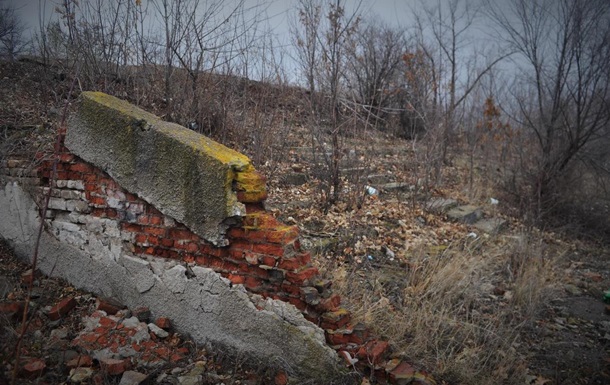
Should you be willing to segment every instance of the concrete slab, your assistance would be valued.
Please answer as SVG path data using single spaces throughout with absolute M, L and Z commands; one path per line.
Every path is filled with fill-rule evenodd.
M 447 212 L 447 216 L 451 219 L 463 223 L 468 224 L 472 224 L 476 222 L 482 218 L 482 211 L 479 207 L 471 205 L 466 205 L 462 206 L 458 206 L 453 208 Z
M 430 212 L 443 213 L 457 206 L 458 206 L 458 202 L 454 199 L 448 198 L 432 198 L 425 204 L 425 209 Z
M 491 234 L 496 234 L 500 232 L 505 229 L 507 225 L 507 221 L 504 219 L 496 217 L 490 218 L 482 219 L 473 224 L 474 227 L 486 233 Z

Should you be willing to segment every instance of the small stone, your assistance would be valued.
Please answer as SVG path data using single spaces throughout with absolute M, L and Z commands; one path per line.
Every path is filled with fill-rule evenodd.
M 121 360 L 121 359 L 104 358 L 100 360 L 100 366 L 102 370 L 106 373 L 110 375 L 118 375 L 124 373 L 130 366 L 130 359 L 125 359 Z
M 68 336 L 68 329 L 66 328 L 61 328 L 59 329 L 55 329 L 51 331 L 50 335 L 51 339 L 56 340 L 62 340 L 67 338 Z
M 68 314 L 77 304 L 76 300 L 72 297 L 65 298 L 56 305 L 52 307 L 48 314 L 49 318 L 53 321 L 55 321 Z
M 26 285 L 32 284 L 35 278 L 35 275 L 32 269 L 28 269 L 28 270 L 21 274 L 22 283 Z
M 153 323 L 149 323 L 148 326 L 151 332 L 161 339 L 166 338 L 169 336 L 169 333 L 156 325 Z
M 91 378 L 95 372 L 93 368 L 89 367 L 76 367 L 78 368 L 71 369 L 69 374 L 68 381 L 72 383 L 80 383 L 85 382 Z
M 147 327 L 141 327 L 143 328 L 138 328 L 137 332 L 131 337 L 131 340 L 136 343 L 139 344 L 144 341 L 147 341 L 151 339 L 150 334 Z
M 147 379 L 147 375 L 139 372 L 133 371 L 124 371 L 123 375 L 119 384 L 120 385 L 138 385 L 145 381 Z
M 566 284 L 565 286 L 564 284 L 564 289 L 570 294 L 574 296 L 578 296 L 582 295 L 582 290 L 580 289 L 576 286 L 572 284 Z
M 140 324 L 140 322 L 138 318 L 134 316 L 123 320 L 123 322 L 122 323 L 125 328 L 135 328 L 139 326 Z

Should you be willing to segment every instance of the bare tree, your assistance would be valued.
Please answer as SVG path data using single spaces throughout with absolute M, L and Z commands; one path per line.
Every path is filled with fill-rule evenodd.
M 323 150 L 323 156 L 328 169 L 328 177 L 326 189 L 326 204 L 333 204 L 339 199 L 341 188 L 340 161 L 342 154 L 341 137 L 344 133 L 345 127 L 341 109 L 341 98 L 345 93 L 346 61 L 349 42 L 357 29 L 360 19 L 359 12 L 360 4 L 359 2 L 354 11 L 348 14 L 345 9 L 344 1 L 336 0 L 323 4 L 318 0 L 300 0 L 298 8 L 300 27 L 293 30 L 301 66 L 308 84 L 313 115 L 316 120 L 312 133 L 315 139 L 319 144 L 323 142 L 321 130 L 323 115 L 327 114 L 331 146 L 330 156 Z
M 13 6 L 3 4 L 0 8 L 0 56 L 12 61 L 20 54 L 27 50 L 29 43 L 24 39 L 23 35 L 25 28 L 22 21 L 18 17 Z
M 365 115 L 372 115 L 376 123 L 384 121 L 388 115 L 388 110 L 402 76 L 401 70 L 402 58 L 407 51 L 407 41 L 403 30 L 385 25 L 377 21 L 368 21 L 354 36 L 348 54 L 347 66 L 349 72 L 347 76 L 349 87 L 355 91 L 356 102 L 362 105 Z
M 593 159 L 592 150 L 607 147 L 610 136 L 610 41 L 610 2 L 603 0 L 580 1 L 576 0 L 511 0 L 507 9 L 499 9 L 489 2 L 490 12 L 500 30 L 509 49 L 519 53 L 520 59 L 521 82 L 516 86 L 527 92 L 515 92 L 514 96 L 518 109 L 513 117 L 517 125 L 530 134 L 530 150 L 534 152 L 533 163 L 527 171 L 527 183 L 532 183 L 538 217 L 542 216 L 557 192 L 554 186 L 560 176 L 578 160 Z
M 480 52 L 471 45 L 473 40 L 472 33 L 479 15 L 476 3 L 462 0 L 451 0 L 447 3 L 441 4 L 440 0 L 435 5 L 429 6 L 427 2 L 421 2 L 423 13 L 415 12 L 419 45 L 419 49 L 427 56 L 432 65 L 433 76 L 438 85 L 434 97 L 435 102 L 442 111 L 442 120 L 434 124 L 441 129 L 441 142 L 442 160 L 446 161 L 448 148 L 453 131 L 461 122 L 461 109 L 481 80 L 493 67 L 511 53 L 499 55 L 489 52 Z M 475 59 L 480 56 L 486 58 L 486 62 L 482 64 Z M 446 95 L 441 91 L 445 89 L 449 90 Z

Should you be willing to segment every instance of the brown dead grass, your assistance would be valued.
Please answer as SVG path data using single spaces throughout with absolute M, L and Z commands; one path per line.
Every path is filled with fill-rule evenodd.
M 397 354 L 421 365 L 439 378 L 454 384 L 477 384 L 524 383 L 527 370 L 526 363 L 515 348 L 520 342 L 520 328 L 534 317 L 550 291 L 552 274 L 549 263 L 543 258 L 542 244 L 521 235 L 512 237 L 493 237 L 475 240 L 467 239 L 449 246 L 441 253 L 434 255 L 429 247 L 420 247 L 409 254 L 406 267 L 386 266 L 380 268 L 368 267 L 355 268 L 351 265 L 334 266 L 327 271 L 334 279 L 337 288 L 352 311 L 356 320 L 361 320 L 390 341 Z M 396 291 L 397 283 L 401 290 Z

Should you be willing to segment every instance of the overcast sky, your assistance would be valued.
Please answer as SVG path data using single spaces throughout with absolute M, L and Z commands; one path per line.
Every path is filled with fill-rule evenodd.
M 411 23 L 410 8 L 419 5 L 419 0 L 366 0 L 361 2 L 361 10 L 364 16 L 369 16 L 376 15 L 389 24 L 406 26 Z M 61 0 L 0 0 L 0 2 L 12 4 L 18 11 L 18 12 L 32 29 L 37 29 L 39 24 L 39 11 L 43 6 L 46 10 L 46 17 L 52 17 L 54 13 L 53 10 L 56 5 L 61 4 Z M 268 11 L 270 25 L 274 28 L 279 35 L 288 33 L 288 23 L 289 15 L 295 8 L 298 0 L 271 0 L 265 1 L 261 1 L 269 4 Z M 360 1 L 354 0 L 346 0 L 346 8 L 353 8 Z M 441 4 L 446 3 L 450 0 L 440 0 Z M 245 0 L 253 3 L 258 0 Z M 143 3 L 150 0 L 142 0 Z M 84 2 L 88 0 L 80 0 Z

